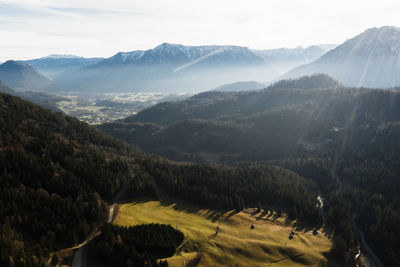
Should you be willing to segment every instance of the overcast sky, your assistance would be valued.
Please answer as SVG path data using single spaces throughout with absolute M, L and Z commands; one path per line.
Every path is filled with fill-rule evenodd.
M 0 0 L 0 61 L 11 59 L 24 59 L 40 57 L 55 53 L 80 55 L 87 57 L 108 57 L 119 51 L 128 51 L 151 48 L 163 42 L 178 43 L 187 45 L 224 44 L 240 45 L 260 49 L 303 46 L 326 43 L 340 43 L 358 34 L 368 28 L 387 25 L 400 26 L 400 0 L 360 0 L 245 0 L 241 1 L 231 0 L 100 0 Z

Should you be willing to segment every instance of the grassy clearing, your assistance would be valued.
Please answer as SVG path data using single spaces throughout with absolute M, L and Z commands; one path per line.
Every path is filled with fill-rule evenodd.
M 169 224 L 176 227 L 184 233 L 187 240 L 174 256 L 168 259 L 170 266 L 184 266 L 191 260 L 197 258 L 199 262 L 198 266 L 302 266 L 306 265 L 315 266 L 326 263 L 325 253 L 329 251 L 332 245 L 329 239 L 323 234 L 313 235 L 311 231 L 302 230 L 294 228 L 293 222 L 289 223 L 283 218 L 276 218 L 272 212 L 252 214 L 253 210 L 248 210 L 237 213 L 233 211 L 224 212 L 200 208 L 189 204 L 168 199 L 161 201 L 156 201 L 149 199 L 141 199 L 131 203 L 121 205 L 117 216 L 114 222 L 115 224 L 127 226 L 153 222 L 158 223 Z M 295 232 L 294 238 L 289 241 L 290 230 Z M 249 229 L 253 223 L 256 229 Z M 215 235 L 217 226 L 220 231 Z

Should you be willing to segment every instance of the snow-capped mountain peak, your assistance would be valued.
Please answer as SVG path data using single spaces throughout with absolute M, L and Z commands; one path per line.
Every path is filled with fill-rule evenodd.
M 328 52 L 313 62 L 296 68 L 285 74 L 282 78 L 293 78 L 316 73 L 325 73 L 340 80 L 346 85 L 352 86 L 375 87 L 383 88 L 400 86 L 400 28 L 389 26 L 385 26 L 380 28 L 372 28 L 365 31 Z
M 110 58 L 104 60 L 100 65 L 109 64 L 175 64 L 179 65 L 184 64 L 193 63 L 197 64 L 214 61 L 220 63 L 224 62 L 248 64 L 266 64 L 264 60 L 253 53 L 252 51 L 245 47 L 235 46 L 219 46 L 215 45 L 203 46 L 186 46 L 178 44 L 163 43 L 154 48 L 144 51 L 120 52 Z

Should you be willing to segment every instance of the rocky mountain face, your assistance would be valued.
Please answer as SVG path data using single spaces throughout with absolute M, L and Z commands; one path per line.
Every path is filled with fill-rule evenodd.
M 212 64 L 252 64 L 265 64 L 264 60 L 257 56 L 246 47 L 234 46 L 219 46 L 215 45 L 207 46 L 187 46 L 176 44 L 163 43 L 153 49 L 142 51 L 142 50 L 130 52 L 120 52 L 110 58 L 103 60 L 99 65 L 103 66 L 107 64 L 172 64 L 191 64 L 191 66 L 195 65 Z
M 282 78 L 293 78 L 316 73 L 326 73 L 340 80 L 346 85 L 350 86 L 380 88 L 394 87 L 400 85 L 400 28 L 386 26 L 386 27 L 368 29 L 364 32 L 323 55 L 318 59 L 306 65 L 300 66 L 286 73 Z

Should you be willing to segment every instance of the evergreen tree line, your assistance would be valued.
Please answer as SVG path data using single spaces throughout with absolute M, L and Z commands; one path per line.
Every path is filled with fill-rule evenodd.
M 297 218 L 303 221 L 315 224 L 319 222 L 319 212 L 316 206 L 317 189 L 316 185 L 313 181 L 302 178 L 294 173 L 278 167 L 261 165 L 255 165 L 247 168 L 190 164 L 179 164 L 153 157 L 148 157 L 140 160 L 140 164 L 146 171 L 156 182 L 158 186 L 174 197 L 199 205 L 212 208 L 225 209 L 234 209 L 241 210 L 247 207 L 254 207 L 259 203 L 265 207 L 275 207 L 287 212 L 293 219 Z
M 174 254 L 177 247 L 183 242 L 184 238 L 183 233 L 175 229 L 169 225 L 157 224 L 149 224 L 127 227 L 107 224 L 102 227 L 102 234 L 90 243 L 88 249 L 88 257 L 91 262 L 101 264 L 101 266 L 124 266 L 128 267 L 135 266 L 169 266 L 166 261 L 157 262 L 157 259 L 170 257 Z

